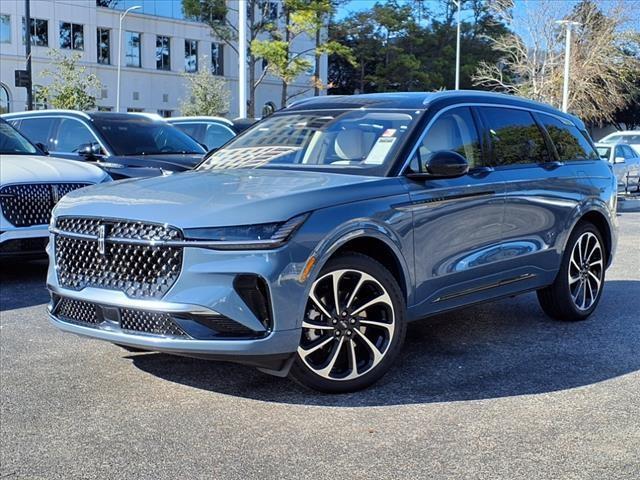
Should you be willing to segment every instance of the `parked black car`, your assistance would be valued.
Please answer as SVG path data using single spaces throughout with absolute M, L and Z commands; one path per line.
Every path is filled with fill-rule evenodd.
M 105 170 L 115 179 L 161 175 L 159 174 L 189 170 L 199 163 L 206 151 L 202 145 L 175 127 L 152 115 L 139 113 L 83 112 L 63 110 L 41 110 L 6 114 L 2 117 L 43 150 L 48 151 L 58 157 L 94 162 Z

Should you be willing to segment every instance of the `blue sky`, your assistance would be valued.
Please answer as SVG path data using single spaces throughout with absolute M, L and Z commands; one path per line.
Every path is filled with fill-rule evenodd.
M 350 14 L 358 11 L 370 9 L 376 2 L 376 0 L 349 0 L 347 3 L 339 8 L 337 14 L 338 19 L 344 18 Z M 526 14 L 527 10 L 535 9 L 535 0 L 523 1 L 525 0 L 515 0 L 514 18 L 521 17 Z M 555 0 L 558 4 L 559 10 L 564 14 L 568 13 L 574 5 L 578 3 L 578 0 Z M 636 19 L 635 28 L 640 30 L 640 0 L 624 0 L 636 11 Z M 443 2 L 439 0 L 427 0 L 425 3 L 430 10 L 437 11 L 442 6 Z M 602 7 L 605 10 L 616 2 L 613 0 L 596 0 Z M 518 32 L 516 28 L 516 33 L 520 34 L 526 39 L 524 32 Z M 556 19 L 550 19 L 551 22 Z

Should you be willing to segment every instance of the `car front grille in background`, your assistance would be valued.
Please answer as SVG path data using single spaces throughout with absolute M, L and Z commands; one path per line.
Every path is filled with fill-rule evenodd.
M 4 217 L 13 225 L 17 227 L 25 227 L 35 225 L 48 225 L 50 218 L 51 212 L 58 200 L 71 191 L 91 184 L 85 183 L 51 183 L 49 184 L 28 184 L 8 185 L 0 188 L 0 206 Z
M 62 217 L 57 219 L 55 227 L 60 232 L 55 235 L 55 251 L 56 269 L 60 286 L 78 291 L 88 286 L 122 291 L 131 298 L 161 298 L 173 285 L 180 274 L 183 253 L 181 247 L 158 245 L 153 245 L 153 241 L 181 240 L 182 236 L 179 230 L 164 225 L 150 224 L 141 222 Z M 102 227 L 105 235 L 104 250 L 101 254 L 98 236 Z M 81 238 L 63 235 L 65 233 L 83 235 L 89 238 Z
M 104 322 L 110 320 L 119 324 L 120 328 L 131 333 L 141 333 L 166 336 L 188 337 L 187 333 L 166 313 L 123 308 L 109 308 L 111 318 L 107 319 L 107 315 L 101 306 L 89 302 L 67 298 L 60 298 L 53 312 L 58 319 L 68 323 L 97 328 Z

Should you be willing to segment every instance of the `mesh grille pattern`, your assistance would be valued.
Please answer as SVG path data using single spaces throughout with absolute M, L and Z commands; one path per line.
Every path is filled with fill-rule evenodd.
M 100 323 L 95 304 L 91 303 L 67 298 L 62 298 L 55 313 L 60 319 L 76 323 L 81 323 L 95 325 Z
M 180 272 L 182 261 L 182 248 L 178 247 L 156 246 L 106 242 L 104 256 L 99 253 L 97 240 L 69 238 L 57 234 L 55 241 L 55 252 L 58 280 L 62 286 L 75 290 L 80 290 L 86 287 L 94 287 L 122 291 L 131 298 L 160 298 L 173 286 Z M 101 225 L 106 225 L 108 229 L 107 237 L 114 238 L 145 240 L 168 240 L 181 238 L 180 231 L 168 227 L 137 222 L 102 221 L 95 219 L 61 218 L 55 223 L 58 229 L 74 233 L 95 234 Z
M 0 204 L 3 216 L 14 226 L 21 227 L 36 225 L 45 225 L 49 223 L 51 212 L 58 200 L 71 191 L 89 185 L 85 183 L 59 183 L 54 184 L 30 184 L 10 185 L 0 188 Z
M 187 336 L 183 329 L 173 321 L 169 315 L 165 313 L 152 312 L 129 309 L 121 309 L 121 314 L 120 325 L 123 330 L 161 335 L 180 336 Z

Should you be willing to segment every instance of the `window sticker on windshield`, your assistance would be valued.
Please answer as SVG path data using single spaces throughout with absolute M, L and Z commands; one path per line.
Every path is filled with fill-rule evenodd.
M 378 165 L 383 164 L 386 157 L 388 153 L 392 147 L 396 139 L 395 137 L 389 137 L 381 136 L 377 140 L 364 162 L 364 164 L 374 165 Z
M 394 129 L 388 129 L 383 132 L 382 137 L 395 137 L 396 131 L 398 130 Z

